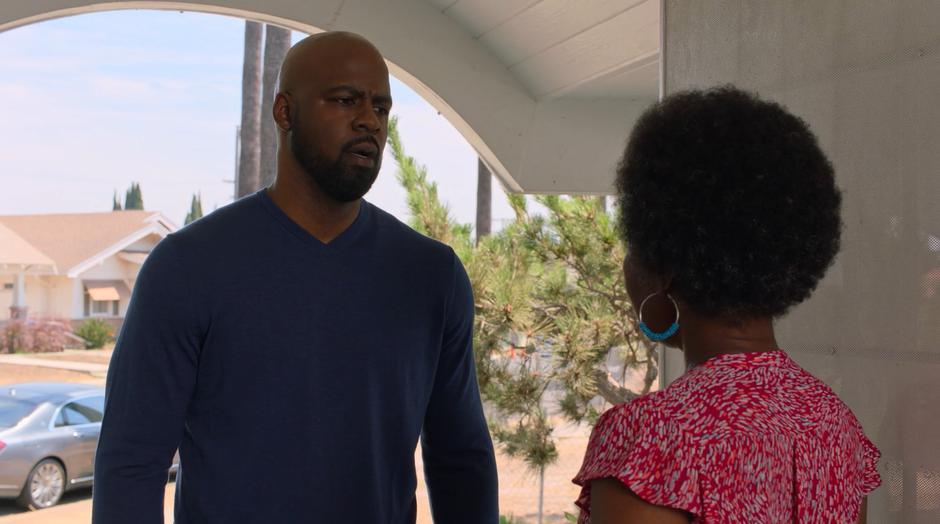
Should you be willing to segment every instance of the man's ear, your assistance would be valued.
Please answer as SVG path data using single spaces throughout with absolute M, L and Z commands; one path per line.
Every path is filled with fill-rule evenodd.
M 292 125 L 292 113 L 294 109 L 289 94 L 284 92 L 277 93 L 272 109 L 272 115 L 277 126 L 281 131 L 290 132 Z

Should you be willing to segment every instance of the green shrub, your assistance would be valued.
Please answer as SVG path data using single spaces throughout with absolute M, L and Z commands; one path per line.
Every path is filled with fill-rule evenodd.
M 103 320 L 97 319 L 91 319 L 84 322 L 76 329 L 74 333 L 85 341 L 85 349 L 100 349 L 113 338 L 113 330 L 111 326 Z

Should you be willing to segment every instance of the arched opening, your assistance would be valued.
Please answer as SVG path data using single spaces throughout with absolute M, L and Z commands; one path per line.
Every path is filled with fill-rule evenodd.
M 101 282 L 97 282 L 88 289 L 81 290 L 89 297 L 88 310 L 91 312 L 99 311 L 101 307 L 89 302 L 94 299 L 94 295 L 102 300 L 94 300 L 98 302 L 106 301 L 113 302 L 110 294 L 112 286 L 119 294 L 122 290 L 121 286 L 101 285 L 97 285 Z M 175 222 L 181 220 L 181 213 L 176 213 L 172 216 Z M 572 469 L 576 464 L 569 461 L 565 466 L 566 470 Z M 561 477 L 561 482 L 568 484 L 567 472 L 562 479 Z M 565 503 L 569 502 L 571 497 L 567 497 L 563 499 Z M 575 456 L 575 460 L 579 458 Z M 186 195 L 180 195 L 185 197 Z
M 85 6 L 44 11 L 26 17 L 0 24 L 0 32 L 25 25 L 63 17 L 106 11 L 137 9 L 168 10 L 188 11 L 222 15 L 274 24 L 296 31 L 308 34 L 313 34 L 331 29 L 330 19 L 316 25 L 304 21 L 272 15 L 270 10 L 265 10 L 266 4 L 259 2 L 255 10 L 230 7 L 227 2 L 203 3 L 152 1 L 130 1 L 126 2 L 87 3 Z M 459 113 L 429 86 L 396 62 L 394 52 L 387 54 L 390 72 L 432 105 L 455 126 L 465 138 L 491 166 L 501 166 L 500 162 L 482 139 Z M 508 188 L 514 191 L 522 190 L 515 181 L 506 177 L 502 177 Z M 506 173 L 505 167 L 501 167 L 495 172 Z M 372 33 L 365 28 L 362 32 L 371 36 Z

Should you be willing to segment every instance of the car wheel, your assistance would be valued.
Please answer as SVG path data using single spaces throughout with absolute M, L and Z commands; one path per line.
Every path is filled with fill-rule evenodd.
M 53 506 L 58 503 L 65 490 L 65 472 L 61 463 L 54 459 L 47 458 L 39 462 L 32 470 L 28 476 L 24 487 L 18 499 L 19 504 L 30 510 L 44 509 Z

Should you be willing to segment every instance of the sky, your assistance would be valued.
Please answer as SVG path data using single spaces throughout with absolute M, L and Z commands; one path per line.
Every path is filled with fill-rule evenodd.
M 194 193 L 200 193 L 205 213 L 233 201 L 236 127 L 240 121 L 244 20 L 192 12 L 135 10 L 94 13 L 42 22 L 0 33 L 0 161 L 0 215 L 110 211 L 115 190 L 121 198 L 132 182 L 140 183 L 146 209 L 161 212 L 181 226 Z M 460 223 L 474 223 L 477 166 L 476 153 L 448 121 L 406 85 L 392 78 L 393 114 L 398 116 L 400 132 L 407 152 L 428 167 L 429 179 L 438 183 L 440 195 Z M 386 148 L 382 171 L 366 199 L 405 221 L 409 218 L 404 193 L 395 180 L 396 167 Z M 497 181 L 493 180 L 493 227 L 513 216 Z M 294 41 L 305 35 L 295 32 Z

